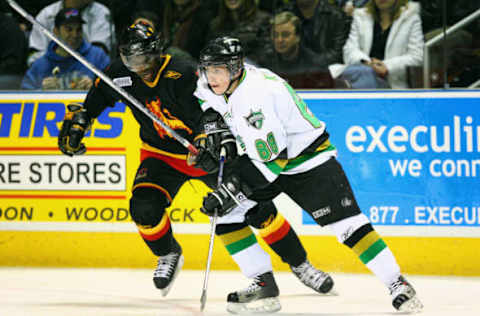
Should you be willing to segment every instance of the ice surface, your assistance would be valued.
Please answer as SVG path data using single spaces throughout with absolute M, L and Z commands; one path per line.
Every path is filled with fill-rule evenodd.
M 228 315 L 225 309 L 227 292 L 245 287 L 250 283 L 239 272 L 225 271 L 211 271 L 210 276 L 207 303 L 204 312 L 200 312 L 200 298 L 203 281 L 203 271 L 181 271 L 167 297 L 163 298 L 160 292 L 154 288 L 152 280 L 152 270 L 104 269 L 60 269 L 38 268 L 0 268 L 0 316 L 35 315 L 61 316 L 91 315 L 98 316 L 165 316 L 203 315 L 207 316 Z M 337 296 L 322 296 L 303 286 L 291 273 L 277 272 L 276 277 L 281 293 L 282 310 L 274 315 L 291 316 L 295 315 L 302 316 L 314 315 L 325 316 L 379 316 L 400 314 L 393 309 L 388 291 L 381 282 L 372 275 L 332 273 L 336 286 Z M 419 315 L 430 316 L 480 316 L 480 278 L 417 276 L 409 275 L 408 279 L 414 286 L 426 309 Z

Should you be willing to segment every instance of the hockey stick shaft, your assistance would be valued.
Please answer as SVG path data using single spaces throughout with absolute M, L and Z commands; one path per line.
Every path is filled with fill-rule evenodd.
M 208 280 L 210 271 L 213 252 L 215 233 L 216 225 L 218 216 L 216 210 L 211 221 L 211 230 L 210 234 L 208 254 L 207 258 L 207 262 L 202 290 L 201 300 L 201 306 L 200 310 L 203 311 L 206 303 L 207 295 Z M 224 165 L 226 156 L 226 149 L 222 147 L 220 155 L 220 162 L 218 175 L 217 180 L 217 187 L 220 187 L 222 183 Z
M 54 41 L 87 68 L 94 73 L 113 89 L 153 121 L 157 123 L 175 139 L 181 143 L 185 147 L 193 154 L 198 154 L 198 150 L 187 140 L 181 136 L 146 108 L 137 100 L 133 96 L 123 89 L 115 84 L 111 79 L 85 59 L 85 58 L 72 49 L 48 30 L 32 16 L 13 0 L 7 0 L 8 4 L 16 11 L 27 20 L 34 25 L 38 26 L 43 33 L 52 40 Z

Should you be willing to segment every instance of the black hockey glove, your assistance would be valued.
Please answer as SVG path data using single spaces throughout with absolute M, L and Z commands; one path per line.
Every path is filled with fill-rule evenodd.
M 224 121 L 222 117 L 219 113 L 212 110 L 207 110 L 204 114 L 201 119 L 202 131 L 207 137 L 207 146 L 212 155 L 219 160 L 222 147 L 225 151 L 225 162 L 233 160 L 237 155 L 237 147 L 235 138 Z
M 219 169 L 219 165 L 218 158 L 216 159 L 210 151 L 207 145 L 208 140 L 206 134 L 201 134 L 196 137 L 194 141 L 194 145 L 198 150 L 198 154 L 195 155 L 191 153 L 188 154 L 187 159 L 187 165 L 193 165 L 203 170 L 208 173 L 216 173 Z
M 204 114 L 201 119 L 200 135 L 195 138 L 194 145 L 200 152 L 196 155 L 189 154 L 187 160 L 188 165 L 194 165 L 209 173 L 217 172 L 219 168 L 219 162 L 221 150 L 224 149 L 225 155 L 225 162 L 232 160 L 237 156 L 237 147 L 235 139 L 226 125 L 220 114 L 212 110 L 208 110 Z
M 81 142 L 85 134 L 90 127 L 92 122 L 89 118 L 84 108 L 80 104 L 74 103 L 68 105 L 66 114 L 58 137 L 58 145 L 61 152 L 69 156 L 80 155 L 84 154 L 86 151 L 85 145 Z
M 202 207 L 200 208 L 201 212 L 209 216 L 213 216 L 216 210 L 218 216 L 223 216 L 229 213 L 239 204 L 247 199 L 252 193 L 250 189 L 244 184 L 243 185 L 236 176 L 233 175 L 222 183 L 219 188 L 210 193 L 204 198 Z

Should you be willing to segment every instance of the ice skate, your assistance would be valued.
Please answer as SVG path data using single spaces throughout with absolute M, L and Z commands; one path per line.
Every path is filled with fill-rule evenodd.
M 272 272 L 267 272 L 254 278 L 253 283 L 245 289 L 231 293 L 227 296 L 227 311 L 233 314 L 266 313 L 271 313 L 279 311 L 281 307 L 278 297 L 279 295 L 279 290 L 274 279 Z
M 154 272 L 153 280 L 156 287 L 161 290 L 163 296 L 167 295 L 174 281 L 182 267 L 184 262 L 184 258 L 182 254 L 182 248 L 177 244 L 173 251 L 168 254 L 164 256 L 159 257 L 157 267 Z
M 292 271 L 299 280 L 304 284 L 319 293 L 325 294 L 329 293 L 332 289 L 334 284 L 333 279 L 326 273 L 313 267 L 311 263 L 307 259 L 305 262 L 296 267 L 290 266 Z
M 414 289 L 406 280 L 403 276 L 399 276 L 399 278 L 389 286 L 390 293 L 392 297 L 392 304 L 394 308 L 398 310 L 403 312 L 414 313 L 419 312 L 423 309 L 423 305 L 418 298 Z

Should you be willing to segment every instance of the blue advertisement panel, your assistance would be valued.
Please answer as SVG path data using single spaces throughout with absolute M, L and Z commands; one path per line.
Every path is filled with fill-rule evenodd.
M 431 94 L 418 92 L 400 93 L 359 92 L 338 94 L 306 93 L 301 94 L 314 114 L 326 123 L 332 142 L 338 148 L 338 157 L 348 176 L 362 210 L 375 225 L 441 226 L 461 226 L 480 227 L 480 92 L 456 94 L 454 98 L 446 93 Z M 305 211 L 302 220 L 303 224 L 316 224 Z

